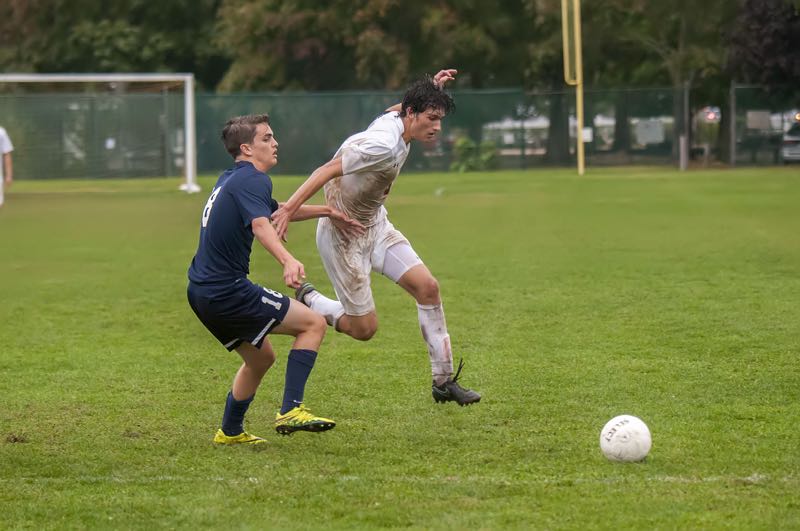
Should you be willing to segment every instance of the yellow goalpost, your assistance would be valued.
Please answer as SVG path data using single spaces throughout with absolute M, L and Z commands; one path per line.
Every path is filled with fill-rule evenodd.
M 581 33 L 580 0 L 561 0 L 562 12 L 562 25 L 564 77 L 566 83 L 576 87 L 576 145 L 578 174 L 583 176 L 585 167 L 583 133 L 584 116 L 583 101 L 583 83 Z

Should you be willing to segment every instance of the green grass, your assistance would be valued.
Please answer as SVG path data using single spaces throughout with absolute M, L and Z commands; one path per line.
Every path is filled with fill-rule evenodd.
M 213 179 L 201 179 L 206 193 L 190 196 L 177 192 L 177 181 L 16 182 L 0 212 L 0 499 L 2 527 L 17 528 L 504 528 L 800 528 L 800 371 L 800 174 L 791 168 L 682 172 L 642 168 L 593 170 L 580 179 L 567 170 L 481 174 L 401 175 L 387 204 L 393 223 L 405 233 L 441 283 L 455 355 L 466 359 L 464 383 L 484 393 L 478 406 L 435 405 L 430 396 L 429 366 L 412 299 L 386 279 L 373 279 L 381 327 L 375 339 L 364 344 L 331 332 L 326 339 L 305 396 L 311 409 L 339 421 L 333 432 L 279 437 L 270 427 L 281 395 L 288 338 L 272 339 L 281 356 L 265 380 L 248 417 L 248 429 L 270 439 L 263 450 L 212 447 L 211 441 L 238 360 L 214 341 L 191 312 L 185 299 L 186 269 L 196 247 L 199 215 Z M 645 464 L 612 464 L 598 450 L 599 430 L 608 419 L 622 412 L 642 417 L 653 433 L 653 449 Z M 288 245 L 323 291 L 330 291 L 313 243 L 314 223 L 293 224 Z M 254 251 L 253 280 L 281 289 L 279 270 L 263 250 Z M 279 177 L 275 196 L 284 200 L 302 180 Z

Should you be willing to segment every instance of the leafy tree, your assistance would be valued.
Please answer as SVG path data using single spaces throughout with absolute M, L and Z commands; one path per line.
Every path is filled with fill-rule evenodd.
M 800 78 L 800 57 L 797 52 L 800 42 L 800 0 L 743 0 L 737 17 L 728 30 L 729 51 L 726 72 L 728 85 L 731 79 L 741 83 L 756 84 L 767 87 L 767 98 L 779 109 L 792 99 L 800 97 L 798 85 Z M 717 150 L 724 161 L 729 159 L 731 112 L 723 112 Z M 725 110 L 731 108 L 729 91 L 723 90 L 716 101 L 723 101 Z
M 730 54 L 728 62 L 728 70 L 737 81 L 762 85 L 779 92 L 797 93 L 800 80 L 800 6 L 800 2 L 791 2 L 787 0 L 745 0 L 741 10 L 732 27 L 730 35 Z
M 652 0 L 598 0 L 584 3 L 584 77 L 588 84 L 623 87 L 671 85 L 674 89 L 673 112 L 677 125 L 682 129 L 685 113 L 680 93 L 685 86 L 712 87 L 699 96 L 704 98 L 711 94 L 718 96 L 728 85 L 724 73 L 726 46 L 724 35 L 736 12 L 739 0 L 709 0 L 701 5 L 689 0 L 675 0 L 668 2 Z M 626 92 L 620 92 L 613 104 L 616 117 L 615 150 L 627 150 L 630 136 L 628 131 L 629 101 Z
M 222 5 L 217 33 L 218 41 L 230 51 L 232 62 L 219 87 L 225 91 L 276 89 L 305 89 L 312 90 L 345 88 L 347 76 L 351 75 L 355 65 L 351 42 L 358 37 L 353 31 L 357 9 L 346 0 L 334 0 L 322 3 L 311 0 L 299 0 L 295 2 L 285 2 L 281 0 L 225 0 Z
M 474 0 L 440 0 L 427 2 L 392 0 L 333 0 L 322 3 L 311 0 L 301 0 L 289 3 L 278 0 L 226 0 L 221 11 L 220 38 L 230 46 L 234 60 L 222 86 L 226 90 L 240 90 L 302 88 L 312 90 L 370 88 L 400 89 L 412 78 L 451 65 L 462 70 L 458 85 L 477 88 L 489 86 L 520 86 L 527 72 L 527 36 L 531 30 L 529 10 L 521 0 L 498 0 L 492 3 Z
M 701 5 L 691 0 L 674 0 L 666 3 L 653 0 L 603 0 L 616 25 L 614 33 L 617 39 L 628 46 L 641 48 L 658 67 L 667 74 L 672 85 L 678 88 L 685 83 L 703 79 L 722 69 L 725 57 L 724 31 L 730 24 L 736 12 L 738 0 L 708 0 Z M 652 70 L 652 65 L 647 65 L 645 70 Z M 636 68 L 628 70 L 634 72 Z
M 530 43 L 536 40 L 535 3 L 526 1 L 514 0 L 497 0 L 490 2 L 475 0 L 452 0 L 431 3 L 422 14 L 423 41 L 425 45 L 428 65 L 437 61 L 460 66 L 465 76 L 464 80 L 473 88 L 482 88 L 492 86 L 518 86 L 526 84 L 532 74 L 530 67 Z
M 212 32 L 220 0 L 170 0 L 159 2 L 144 0 L 121 0 L 113 2 L 101 2 L 94 0 L 6 0 L 0 4 L 0 68 L 6 71 L 55 72 L 122 72 L 185 71 L 194 72 L 201 86 L 214 87 L 227 67 L 226 54 L 208 37 Z

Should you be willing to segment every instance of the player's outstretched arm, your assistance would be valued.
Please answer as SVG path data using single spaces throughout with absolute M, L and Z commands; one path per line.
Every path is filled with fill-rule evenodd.
M 304 204 L 299 207 L 290 221 L 301 221 L 323 217 L 328 217 L 338 228 L 344 232 L 346 236 L 352 237 L 360 235 L 364 233 L 367 229 L 359 222 L 351 218 L 343 212 L 327 205 L 310 205 Z M 284 203 L 278 203 L 282 207 Z
M 435 84 L 441 89 L 449 82 L 454 80 L 456 75 L 458 71 L 455 69 L 444 69 L 435 74 L 433 79 Z
M 305 278 L 305 273 L 303 264 L 294 258 L 283 245 L 275 230 L 272 226 L 269 219 L 265 217 L 260 217 L 253 220 L 251 224 L 254 236 L 259 242 L 283 267 L 284 283 L 291 288 L 298 288 Z
M 280 239 L 285 241 L 289 222 L 293 219 L 301 205 L 302 205 L 318 191 L 320 190 L 325 183 L 343 174 L 341 156 L 328 162 L 314 171 L 309 177 L 279 209 L 273 214 L 272 219 L 277 233 Z
M 440 88 L 438 89 L 443 89 L 446 84 L 447 83 L 455 79 L 455 77 L 458 71 L 455 69 L 443 69 L 438 72 L 433 78 L 434 83 Z M 402 103 L 398 103 L 388 108 L 385 112 L 400 112 L 402 109 Z

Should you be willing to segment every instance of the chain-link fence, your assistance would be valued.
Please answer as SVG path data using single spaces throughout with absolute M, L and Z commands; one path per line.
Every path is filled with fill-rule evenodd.
M 762 87 L 746 86 L 733 84 L 730 91 L 731 113 L 735 118 L 731 123 L 730 146 L 729 161 L 731 165 L 742 164 L 776 164 L 794 162 L 800 162 L 800 91 L 793 96 L 789 91 L 768 90 Z
M 679 165 L 691 156 L 707 162 L 774 164 L 783 162 L 784 136 L 800 105 L 759 88 L 734 86 L 730 93 L 734 120 L 722 120 L 726 105 L 693 108 L 689 88 L 585 90 L 585 123 L 579 128 L 574 116 L 574 91 L 529 93 L 519 90 L 453 91 L 458 110 L 444 120 L 442 133 L 432 145 L 415 145 L 406 164 L 406 171 L 471 170 L 575 165 L 577 130 L 583 130 L 587 166 L 642 164 Z M 19 178 L 95 178 L 181 175 L 183 171 L 183 95 L 165 91 L 160 93 L 66 93 L 0 94 L 0 125 L 6 128 L 15 146 L 15 175 Z M 196 94 L 197 165 L 199 173 L 216 173 L 231 164 L 220 140 L 220 131 L 229 116 L 268 112 L 280 146 L 280 161 L 273 174 L 307 174 L 330 158 L 345 137 L 366 128 L 374 117 L 399 100 L 400 92 L 307 93 Z M 686 139 L 681 159 L 681 137 Z
M 183 159 L 183 117 L 182 98 L 171 94 L 49 93 L 0 95 L 0 125 L 6 129 L 14 145 L 15 178 L 101 178 L 178 175 L 182 173 Z
M 455 91 L 457 110 L 443 121 L 442 133 L 434 144 L 415 146 L 406 164 L 406 169 L 423 171 L 458 169 L 521 168 L 574 164 L 577 125 L 574 116 L 574 92 L 561 92 L 534 94 L 515 90 Z M 228 117 L 243 113 L 268 112 L 280 146 L 280 163 L 274 173 L 307 173 L 330 158 L 346 137 L 363 129 L 382 111 L 398 101 L 400 94 L 387 92 L 364 93 L 199 95 L 198 100 L 198 166 L 202 172 L 224 167 L 230 161 L 219 141 L 220 129 Z M 644 90 L 587 91 L 585 95 L 587 122 L 583 127 L 588 164 L 668 164 L 676 161 L 676 123 L 683 127 L 683 94 L 667 89 Z

